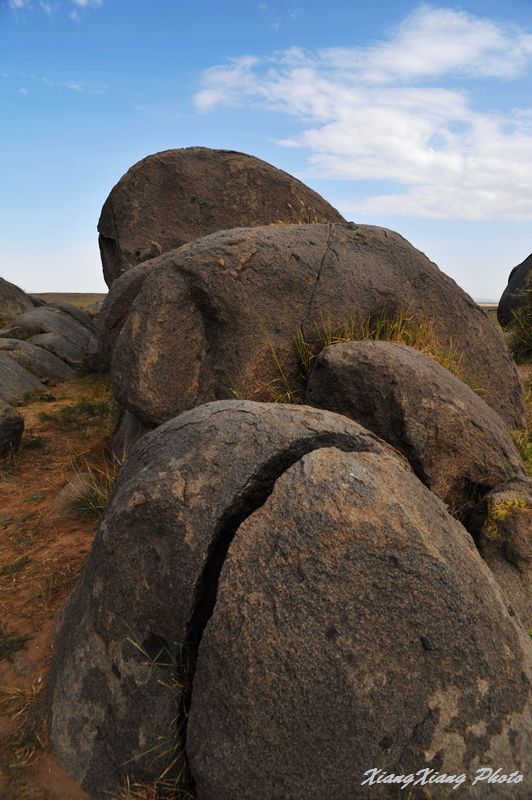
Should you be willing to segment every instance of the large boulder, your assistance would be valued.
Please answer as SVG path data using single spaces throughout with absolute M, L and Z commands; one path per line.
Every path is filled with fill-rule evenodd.
M 465 384 L 428 355 L 402 344 L 377 341 L 360 341 L 335 344 L 324 349 L 317 358 L 306 389 L 305 403 L 346 415 L 375 433 L 400 451 L 408 460 L 419 478 L 444 501 L 454 515 L 466 524 L 468 515 L 480 496 L 511 478 L 526 475 L 525 467 L 504 424 L 498 414 Z
M 113 302 L 114 286 L 106 303 L 112 320 L 110 340 L 116 338 L 112 361 L 113 390 L 119 403 L 147 424 L 158 424 L 195 405 L 236 395 L 260 400 L 271 399 L 268 385 L 295 386 L 300 372 L 295 338 L 300 327 L 312 338 L 317 325 L 340 325 L 356 314 L 359 320 L 407 310 L 417 318 L 431 321 L 443 349 L 456 349 L 464 372 L 511 429 L 523 427 L 524 403 L 521 382 L 503 339 L 475 302 L 423 255 L 398 234 L 381 228 L 346 223 L 244 228 L 212 234 L 159 257 L 146 275 L 141 268 L 133 279 L 118 288 L 118 302 Z
M 509 602 L 512 613 L 518 616 L 527 630 L 532 631 L 532 478 L 517 478 L 492 490 L 480 501 L 471 518 L 471 529 L 483 557 L 491 569 Z
M 0 338 L 0 351 L 6 354 L 17 362 L 22 367 L 36 376 L 43 382 L 66 380 L 74 376 L 74 372 L 69 365 L 49 351 L 30 342 L 17 339 Z
M 21 414 L 11 407 L 10 405 L 0 398 L 0 456 L 5 456 L 14 452 L 18 449 L 24 428 L 24 420 Z
M 508 327 L 514 319 L 514 313 L 528 304 L 532 305 L 532 253 L 523 262 L 512 269 L 509 276 L 508 283 L 500 299 L 497 311 L 497 318 L 500 325 L 504 328 Z
M 49 687 L 51 745 L 62 768 L 80 782 L 93 798 L 107 798 L 128 773 L 134 780 L 151 780 L 161 772 L 161 757 L 174 741 L 183 698 L 183 656 L 193 665 L 195 647 L 215 601 L 218 574 L 231 541 L 242 520 L 262 504 L 280 475 L 307 452 L 329 445 L 343 450 L 370 452 L 385 460 L 404 461 L 393 449 L 347 418 L 317 409 L 227 400 L 198 407 L 146 434 L 134 448 L 121 471 L 86 567 L 62 614 Z
M 45 387 L 34 374 L 30 373 L 5 353 L 0 352 L 0 397 L 9 402 L 29 396 L 39 392 L 45 392 Z
M 494 580 L 464 528 L 446 513 L 443 505 L 398 460 L 371 453 L 346 453 L 330 447 L 305 455 L 279 477 L 268 499 L 242 522 L 224 560 L 214 608 L 200 643 L 187 728 L 186 748 L 198 800 L 320 800 L 324 798 L 397 798 L 399 787 L 365 785 L 372 767 L 385 773 L 408 775 L 424 768 L 440 774 L 473 776 L 479 767 L 526 773 L 530 765 L 531 722 L 530 701 L 531 646 L 524 631 L 513 623 Z M 527 781 L 510 786 L 467 783 L 462 789 L 467 798 L 529 798 Z M 449 785 L 430 797 L 448 797 L 453 794 Z
M 195 239 L 220 230 L 244 226 L 253 226 L 277 223 L 340 222 L 344 219 L 334 208 L 315 192 L 290 175 L 257 158 L 243 153 L 199 147 L 162 151 L 143 159 L 128 170 L 111 192 L 104 205 L 98 225 L 100 249 L 105 280 L 109 285 L 128 268 Z
M 27 310 L 31 310 L 34 306 L 32 299 L 20 288 L 0 277 L 0 325 L 4 321 L 8 321 Z

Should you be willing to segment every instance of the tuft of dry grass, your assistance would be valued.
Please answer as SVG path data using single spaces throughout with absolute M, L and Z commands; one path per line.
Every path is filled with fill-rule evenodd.
M 315 361 L 324 348 L 339 343 L 362 341 L 385 341 L 405 344 L 422 352 L 437 361 L 445 368 L 476 390 L 472 377 L 465 372 L 462 362 L 462 355 L 455 346 L 442 343 L 431 320 L 418 317 L 412 312 L 404 310 L 392 315 L 383 314 L 373 317 L 358 318 L 355 314 L 339 323 L 323 316 L 308 333 L 301 328 L 296 331 L 294 341 L 297 358 L 298 373 L 295 378 L 291 377 L 287 368 L 275 347 L 270 344 L 270 352 L 277 376 L 269 382 L 260 386 L 249 395 L 248 399 L 266 398 L 271 402 L 297 404 L 302 402 L 306 386 Z M 237 399 L 243 399 L 243 392 L 233 389 L 232 392 Z

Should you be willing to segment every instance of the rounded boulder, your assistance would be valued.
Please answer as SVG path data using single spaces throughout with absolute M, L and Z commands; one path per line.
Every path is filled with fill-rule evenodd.
M 148 260 L 188 242 L 216 231 L 238 227 L 280 223 L 285 224 L 308 222 L 339 222 L 344 219 L 334 208 L 314 191 L 287 173 L 255 157 L 243 153 L 198 147 L 162 151 L 151 155 L 131 167 L 112 190 L 103 207 L 98 225 L 100 250 L 105 280 L 110 286 L 121 273 L 138 263 Z

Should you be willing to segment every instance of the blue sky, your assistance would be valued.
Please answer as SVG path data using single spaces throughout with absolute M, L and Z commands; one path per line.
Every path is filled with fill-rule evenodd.
M 106 195 L 128 167 L 146 155 L 166 148 L 199 145 L 240 150 L 259 156 L 299 177 L 326 197 L 350 220 L 394 228 L 422 250 L 477 299 L 498 299 L 510 269 L 532 252 L 532 1 L 434 3 L 289 0 L 285 2 L 190 2 L 109 0 L 0 0 L 0 274 L 29 291 L 105 291 L 97 246 L 96 224 Z

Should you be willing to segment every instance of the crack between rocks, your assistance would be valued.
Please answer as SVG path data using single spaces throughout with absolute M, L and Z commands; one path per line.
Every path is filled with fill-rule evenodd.
M 328 223 L 328 232 L 327 239 L 325 243 L 324 251 L 322 257 L 318 270 L 313 289 L 309 300 L 308 307 L 307 318 L 311 315 L 314 299 L 320 280 L 321 276 L 324 266 L 326 257 L 328 252 L 330 248 L 330 243 L 332 236 L 332 223 Z
M 247 481 L 230 509 L 225 512 L 217 527 L 207 554 L 203 570 L 195 590 L 195 603 L 193 612 L 186 629 L 186 647 L 188 663 L 188 691 L 183 694 L 181 712 L 180 716 L 183 721 L 182 737 L 184 757 L 187 765 L 187 771 L 193 781 L 186 753 L 186 746 L 188 715 L 192 697 L 192 686 L 196 668 L 198 651 L 205 629 L 214 611 L 217 599 L 220 576 L 231 544 L 242 523 L 264 505 L 272 493 L 277 482 L 286 472 L 306 455 L 320 449 L 333 447 L 345 452 L 368 452 L 363 442 L 357 443 L 350 434 L 325 432 L 316 435 L 295 441 L 287 449 L 271 458 Z

